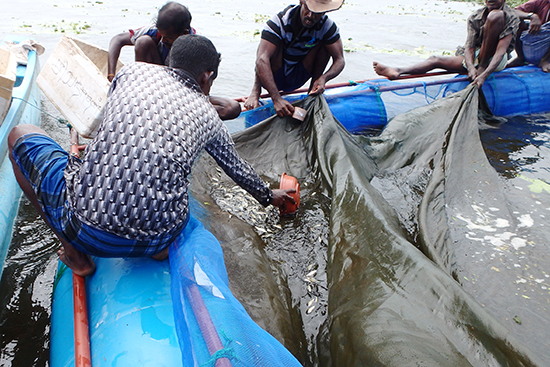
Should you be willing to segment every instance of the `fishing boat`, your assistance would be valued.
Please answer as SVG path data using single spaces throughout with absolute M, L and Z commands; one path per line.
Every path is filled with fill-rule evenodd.
M 324 95 L 334 116 L 353 134 L 366 134 L 379 132 L 393 117 L 417 107 L 423 106 L 463 89 L 469 84 L 465 76 L 457 75 L 453 77 L 446 73 L 435 72 L 417 76 L 407 76 L 405 80 L 390 81 L 384 78 L 329 85 Z M 534 66 L 524 66 L 507 69 L 492 74 L 483 85 L 482 89 L 489 108 L 495 116 L 505 117 L 546 113 L 550 111 L 550 101 L 546 97 L 550 92 L 550 74 Z M 239 117 L 227 124 L 236 130 L 243 127 L 249 127 L 275 114 L 272 102 L 265 94 L 260 107 L 249 111 L 243 111 Z M 305 89 L 282 96 L 292 103 L 304 99 L 307 95 Z
M 283 170 L 305 181 L 308 175 L 317 177 L 318 197 L 331 192 L 333 222 L 342 233 L 331 233 L 331 243 L 352 248 L 357 254 L 350 263 L 337 257 L 332 269 L 324 269 L 339 279 L 333 290 L 342 296 L 332 300 L 332 314 L 323 332 L 332 336 L 324 345 L 343 366 L 368 361 L 393 365 L 416 358 L 430 361 L 427 365 L 440 365 L 444 361 L 457 365 L 470 364 L 487 365 L 509 361 L 518 365 L 536 364 L 537 359 L 518 342 L 444 271 L 427 258 L 396 229 L 396 220 L 369 184 L 375 165 L 348 132 L 359 134 L 380 130 L 398 113 L 454 95 L 453 108 L 462 101 L 462 91 L 468 84 L 462 76 L 453 78 L 415 82 L 369 81 L 327 90 L 324 98 L 306 98 L 305 93 L 286 96 L 289 100 L 308 109 L 305 124 L 274 117 L 257 124 L 272 114 L 269 104 L 252 111 L 243 112 L 240 120 L 229 122 L 230 126 L 252 127 L 234 136 L 239 152 L 261 169 L 261 174 L 274 184 Z M 193 178 L 191 204 L 192 219 L 178 240 L 170 247 L 170 260 L 158 261 L 147 258 L 94 258 L 98 270 L 84 281 L 60 263 L 55 282 L 52 307 L 50 357 L 51 366 L 293 366 L 312 363 L 302 353 L 307 342 L 298 332 L 290 332 L 313 315 L 317 301 L 297 305 L 289 298 L 283 271 L 277 272 L 265 254 L 263 239 L 278 227 L 264 228 L 220 209 L 211 191 L 218 183 L 228 180 L 207 157 L 202 157 Z M 502 72 L 488 80 L 484 89 L 485 99 L 497 115 L 548 112 L 550 107 L 544 97 L 550 93 L 547 76 L 535 68 L 525 67 Z M 504 93 L 512 78 L 528 90 L 519 102 L 517 91 L 504 99 Z M 313 293 L 318 282 L 309 268 L 305 278 Z M 370 227 L 381 236 L 365 236 L 365 228 Z M 499 112 L 498 106 L 516 108 L 511 112 Z M 77 134 L 73 134 L 72 148 L 78 148 Z M 400 259 L 398 264 L 390 257 L 377 254 L 390 254 Z M 359 286 L 353 282 L 357 279 L 369 280 Z M 396 276 L 402 270 L 415 276 Z M 272 147 L 285 146 L 290 154 Z M 344 125 L 345 130 L 332 118 L 333 114 Z M 370 205 L 381 205 L 372 214 Z M 311 159 L 296 159 L 307 153 Z M 379 264 L 374 272 L 369 266 Z M 332 248 L 331 253 L 344 254 Z
M 301 366 L 299 362 L 281 343 L 252 320 L 242 305 L 233 295 L 230 289 L 221 246 L 214 236 L 206 230 L 198 218 L 205 217 L 196 201 L 192 205 L 192 216 L 184 231 L 171 247 L 169 261 L 157 261 L 151 258 L 94 258 L 97 268 L 94 274 L 84 279 L 74 274 L 60 261 L 54 286 L 50 354 L 50 366 L 173 366 L 234 366 L 238 365 Z M 77 133 L 72 130 L 72 150 L 76 153 L 78 149 Z
M 309 296 L 325 300 L 295 304 L 288 298 L 285 272 L 267 258 L 263 249 L 268 238 L 280 236 L 285 240 L 283 225 L 271 225 L 254 206 L 248 212 L 256 222 L 222 208 L 229 191 L 216 194 L 223 186 L 229 190 L 235 184 L 216 168 L 216 163 L 205 154 L 196 162 L 192 184 L 192 218 L 182 235 L 170 248 L 169 260 L 160 262 L 152 259 L 96 259 L 97 272 L 86 279 L 86 284 L 75 282 L 70 270 L 61 265 L 58 272 L 53 299 L 50 357 L 50 366 L 128 366 L 295 366 L 312 363 L 290 348 L 303 349 L 304 339 L 292 340 L 296 333 L 288 331 L 314 314 L 323 317 L 321 302 L 328 303 L 329 314 L 320 330 L 319 347 L 334 360 L 322 365 L 366 365 L 369 361 L 379 365 L 398 366 L 412 360 L 432 366 L 451 365 L 544 365 L 541 361 L 498 320 L 472 297 L 444 268 L 427 257 L 400 230 L 397 217 L 383 197 L 370 183 L 379 168 L 356 139 L 335 120 L 322 96 L 299 102 L 307 111 L 305 123 L 297 124 L 292 119 L 273 117 L 233 136 L 240 155 L 258 167 L 259 173 L 269 181 L 276 181 L 276 172 L 287 171 L 305 183 L 303 202 L 326 195 L 330 203 L 325 214 L 330 221 L 328 252 L 334 254 L 331 265 L 323 270 L 334 282 L 322 281 L 308 266 L 303 286 Z M 420 109 L 413 116 L 428 114 L 437 132 L 451 131 L 451 149 L 443 133 L 432 134 L 438 139 L 438 145 L 426 142 L 425 146 L 435 151 L 441 146 L 453 157 L 452 150 L 472 144 L 453 146 L 458 138 L 476 141 L 477 111 L 477 92 L 470 87 L 434 104 L 435 112 Z M 474 164 L 477 172 L 487 171 L 490 165 L 478 157 L 463 163 Z M 330 291 L 317 292 L 312 286 L 330 287 Z M 421 147 L 411 134 L 411 143 L 421 152 Z M 439 215 L 441 211 L 425 208 L 429 215 Z M 89 344 L 89 352 L 82 354 L 77 350 Z M 483 154 L 478 139 L 475 153 Z M 465 167 L 457 167 L 456 173 L 466 172 Z M 496 187 L 495 182 L 480 183 Z M 428 224 L 439 223 L 428 218 Z
M 5 103 L 0 104 L 0 116 L 4 116 L 0 126 L 0 225 L 0 270 L 3 266 L 12 235 L 13 222 L 18 210 L 21 190 L 16 181 L 8 154 L 8 146 L 7 137 L 12 128 L 20 124 L 33 124 L 38 125 L 40 118 L 40 92 L 35 82 L 39 71 L 39 65 L 37 52 L 33 50 L 28 51 L 28 58 L 25 63 L 18 63 L 12 52 L 1 49 L 0 56 L 0 92 L 0 100 Z M 7 37 L 4 42 L 21 42 L 25 39 L 18 37 Z

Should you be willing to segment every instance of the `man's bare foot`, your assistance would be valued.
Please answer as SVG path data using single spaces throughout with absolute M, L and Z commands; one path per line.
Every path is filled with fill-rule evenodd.
M 376 73 L 381 76 L 384 76 L 391 80 L 393 80 L 399 78 L 400 74 L 399 69 L 397 68 L 386 66 L 377 62 L 373 62 L 373 68 Z
M 550 61 L 541 61 L 539 65 L 544 72 L 549 73 L 550 71 Z
M 64 247 L 61 247 L 57 252 L 60 259 L 64 264 L 72 270 L 74 274 L 85 277 L 94 273 L 96 269 L 96 266 L 92 259 L 90 255 L 79 252 L 79 255 L 76 256 L 76 259 L 70 258 L 65 251 Z
M 522 66 L 525 64 L 525 60 L 523 58 L 515 57 L 507 63 L 506 68 L 521 66 Z
M 243 106 L 245 110 L 251 110 L 256 108 L 259 107 L 259 96 L 254 93 L 247 98 Z
M 169 247 L 171 246 L 167 246 L 167 247 L 158 253 L 152 256 L 153 259 L 160 261 L 162 261 L 168 258 L 169 256 Z

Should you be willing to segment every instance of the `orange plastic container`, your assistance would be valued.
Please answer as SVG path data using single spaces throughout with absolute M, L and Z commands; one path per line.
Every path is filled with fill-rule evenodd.
M 296 203 L 297 204 L 293 204 L 286 200 L 284 207 L 280 209 L 280 214 L 285 215 L 294 213 L 299 207 L 300 195 L 300 186 L 295 177 L 287 175 L 285 172 L 281 176 L 279 188 L 284 190 L 289 189 L 296 189 L 296 193 L 288 194 L 295 199 Z

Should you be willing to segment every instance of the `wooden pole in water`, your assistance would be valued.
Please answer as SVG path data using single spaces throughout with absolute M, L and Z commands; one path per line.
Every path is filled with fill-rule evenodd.
M 74 335 L 75 357 L 75 367 L 91 367 L 91 357 L 89 331 L 88 316 L 87 310 L 86 293 L 85 279 L 82 277 L 73 273 L 73 292 L 74 314 Z
M 186 287 L 186 291 L 189 298 L 192 309 L 209 352 L 211 356 L 218 351 L 224 349 L 224 345 L 219 337 L 217 330 L 211 318 L 208 310 L 197 285 L 194 281 L 190 280 L 188 285 Z M 232 365 L 231 361 L 225 357 L 215 360 L 215 367 L 231 367 Z
M 356 81 L 343 82 L 328 84 L 325 87 L 325 89 L 330 89 L 348 86 L 352 86 L 358 84 L 364 83 L 368 81 L 379 80 L 388 80 L 384 76 L 379 78 L 375 78 Z M 439 72 L 430 72 L 423 74 L 418 74 L 404 75 L 400 76 L 395 80 L 410 79 L 437 76 L 451 74 L 455 74 L 457 73 L 446 71 L 441 71 Z M 302 88 L 287 92 L 282 92 L 279 94 L 284 95 L 295 94 L 308 92 L 308 88 Z M 247 97 L 239 97 L 233 99 L 236 101 L 242 103 L 246 102 Z M 269 93 L 260 94 L 260 98 L 266 98 L 270 97 Z
M 91 367 L 91 356 L 87 307 L 85 279 L 82 277 L 73 273 L 73 296 L 74 318 L 74 336 L 75 358 L 75 367 Z M 70 154 L 78 157 L 80 154 L 80 148 L 78 134 L 74 128 L 71 128 L 71 141 Z

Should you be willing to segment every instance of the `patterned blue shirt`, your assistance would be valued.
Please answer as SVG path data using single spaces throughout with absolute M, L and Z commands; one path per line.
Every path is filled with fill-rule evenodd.
M 182 230 L 188 215 L 188 195 L 189 177 L 192 165 L 204 148 L 233 180 L 250 193 L 263 205 L 269 205 L 273 193 L 255 172 L 252 166 L 238 156 L 231 136 L 212 105 L 191 76 L 184 71 L 147 63 L 134 63 L 122 69 L 113 81 L 107 102 L 105 116 L 97 135 L 87 147 L 82 161 L 71 159 L 65 171 L 68 201 L 71 210 L 82 222 L 108 232 L 130 239 L 144 240 L 169 233 L 177 233 Z

